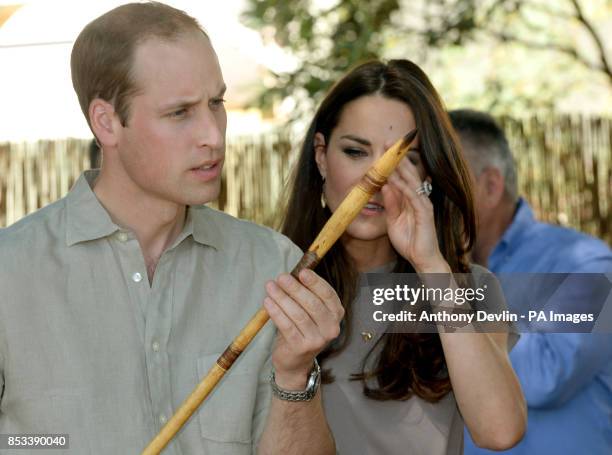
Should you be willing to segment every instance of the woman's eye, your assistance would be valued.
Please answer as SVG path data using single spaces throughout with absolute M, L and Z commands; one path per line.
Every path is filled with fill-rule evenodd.
M 420 159 L 418 156 L 411 154 L 407 156 L 409 160 L 413 165 L 418 166 L 420 163 Z
M 367 156 L 367 152 L 363 150 L 355 148 L 344 148 L 343 151 L 345 154 L 351 157 L 356 157 Z

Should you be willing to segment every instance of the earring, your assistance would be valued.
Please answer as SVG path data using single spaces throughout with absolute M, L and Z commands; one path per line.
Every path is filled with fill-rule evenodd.
M 324 194 L 325 188 L 325 178 L 323 178 L 323 180 L 320 198 L 320 203 L 322 208 L 324 209 L 326 207 L 325 192 Z

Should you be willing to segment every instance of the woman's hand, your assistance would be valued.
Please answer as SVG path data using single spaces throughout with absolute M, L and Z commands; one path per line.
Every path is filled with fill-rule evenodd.
M 389 177 L 388 182 L 382 189 L 389 238 L 393 246 L 398 253 L 411 263 L 417 272 L 440 272 L 447 271 L 448 266 L 439 249 L 435 226 L 433 204 L 426 194 L 417 194 L 417 189 L 421 186 L 422 181 L 414 164 L 408 159 L 404 159 L 398 166 L 395 172 Z

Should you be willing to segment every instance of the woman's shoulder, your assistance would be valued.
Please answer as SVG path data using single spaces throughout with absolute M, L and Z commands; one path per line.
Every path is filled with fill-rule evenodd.
M 502 299 L 503 293 L 500 281 L 494 273 L 485 267 L 474 263 L 469 263 L 472 285 L 477 288 L 485 288 L 491 304 L 495 303 L 494 307 L 505 307 L 505 303 L 502 304 L 499 300 Z
M 486 275 L 491 275 L 492 273 L 491 271 L 484 267 L 478 264 L 474 263 L 470 263 L 469 265 L 470 271 L 474 278 L 479 278 Z

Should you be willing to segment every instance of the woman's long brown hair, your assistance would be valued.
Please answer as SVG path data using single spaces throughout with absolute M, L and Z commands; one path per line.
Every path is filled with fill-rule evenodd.
M 297 164 L 294 169 L 287 197 L 285 215 L 282 222 L 282 232 L 305 251 L 330 216 L 329 208 L 322 208 L 320 203 L 323 181 L 315 162 L 314 137 L 317 132 L 322 133 L 327 144 L 345 105 L 363 96 L 376 94 L 406 103 L 412 110 L 419 133 L 419 147 L 427 174 L 431 177 L 434 190 L 430 197 L 433 203 L 436 228 L 440 250 L 453 272 L 469 273 L 467 254 L 474 241 L 475 223 L 470 179 L 457 139 L 439 95 L 423 71 L 415 64 L 407 60 L 391 60 L 387 64 L 377 61 L 368 62 L 352 70 L 332 88 L 319 107 L 305 137 Z M 385 333 L 376 344 L 383 344 L 370 372 L 365 369 L 374 347 L 363 361 L 362 371 L 352 378 L 363 381 L 364 395 L 377 400 L 405 400 L 415 395 L 431 402 L 436 402 L 448 393 L 451 388 L 439 335 L 435 333 Z M 351 305 L 357 295 L 358 273 L 342 245 L 339 241 L 327 254 L 315 270 L 335 288 L 346 310 L 346 314 L 340 336 L 319 356 L 320 362 L 338 353 L 346 346 L 352 313 Z M 394 272 L 414 273 L 413 266 L 398 254 Z M 333 382 L 333 372 L 324 369 L 323 382 Z M 371 387 L 369 379 L 374 379 L 378 387 Z

